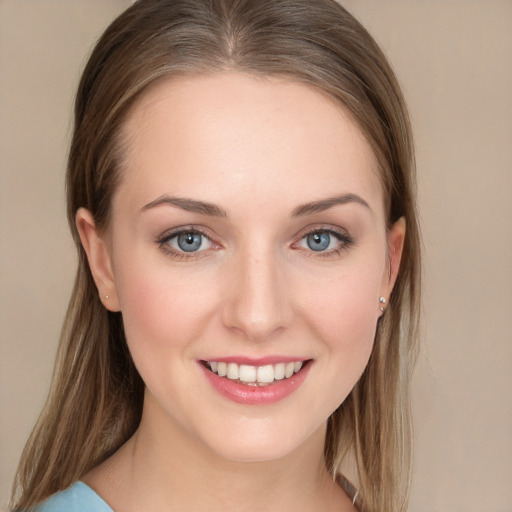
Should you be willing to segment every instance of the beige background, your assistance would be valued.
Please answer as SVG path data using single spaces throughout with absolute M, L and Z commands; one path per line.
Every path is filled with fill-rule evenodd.
M 411 510 L 417 512 L 512 512 L 512 96 L 512 1 L 483 0 L 350 0 L 345 4 L 361 19 L 386 49 L 402 83 L 410 106 L 416 133 L 425 252 L 424 346 L 414 383 L 416 454 Z M 64 216 L 63 174 L 68 141 L 73 90 L 90 47 L 107 23 L 130 2 L 119 0 L 0 0 L 0 318 L 1 338 L 0 371 L 0 503 L 5 503 L 18 457 L 47 392 L 58 335 L 74 273 L 74 255 Z

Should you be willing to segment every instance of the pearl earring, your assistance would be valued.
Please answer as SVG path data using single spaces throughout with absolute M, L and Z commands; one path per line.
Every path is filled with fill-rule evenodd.
M 382 295 L 379 299 L 380 307 L 380 309 L 383 313 L 385 310 L 385 308 L 386 300 Z
M 109 295 L 106 295 L 105 298 L 107 301 L 109 299 Z

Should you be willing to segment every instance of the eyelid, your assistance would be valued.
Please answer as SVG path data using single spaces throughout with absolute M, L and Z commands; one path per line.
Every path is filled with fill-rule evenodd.
M 299 231 L 293 237 L 294 240 L 298 240 L 303 238 L 308 235 L 317 232 L 325 232 L 332 233 L 339 236 L 344 237 L 351 238 L 351 237 L 347 229 L 335 225 L 329 224 L 310 224 Z
M 297 250 L 303 250 L 308 256 L 327 257 L 334 255 L 338 255 L 343 251 L 355 245 L 355 240 L 346 229 L 337 226 L 329 225 L 315 225 L 313 226 L 309 226 L 300 231 L 294 238 L 294 242 L 292 242 L 291 247 Z M 297 244 L 313 233 L 327 233 L 335 237 L 340 242 L 341 247 L 324 251 L 313 251 L 313 250 L 300 247 L 296 247 Z
M 216 250 L 222 247 L 207 230 L 201 226 L 193 225 L 187 225 L 169 229 L 157 237 L 155 241 L 158 246 L 165 252 L 175 259 L 196 259 L 201 257 L 213 249 Z M 313 225 L 302 229 L 298 234 L 293 237 L 293 241 L 290 245 L 291 249 L 299 250 L 312 257 L 326 257 L 338 255 L 343 251 L 355 245 L 355 241 L 347 230 L 338 226 L 328 225 Z M 197 233 L 205 237 L 211 242 L 212 246 L 201 250 L 188 252 L 175 249 L 168 244 L 169 240 L 185 233 Z M 340 243 L 340 247 L 324 251 L 316 251 L 301 247 L 297 247 L 297 244 L 303 240 L 309 235 L 317 232 L 327 233 L 335 237 Z
M 186 225 L 184 226 L 180 226 L 166 231 L 157 237 L 155 241 L 156 243 L 164 252 L 177 259 L 199 258 L 200 257 L 213 248 L 214 250 L 220 248 L 220 244 L 214 240 L 214 239 L 205 229 L 200 226 L 194 225 Z M 205 237 L 212 245 L 211 247 L 196 251 L 189 252 L 178 250 L 168 244 L 169 241 L 184 233 L 196 233 Z

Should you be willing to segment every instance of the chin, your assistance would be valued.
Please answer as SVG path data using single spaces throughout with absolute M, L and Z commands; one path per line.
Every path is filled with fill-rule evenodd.
M 263 420 L 251 425 L 240 426 L 235 429 L 227 429 L 223 431 L 221 436 L 210 437 L 206 443 L 209 449 L 225 460 L 233 462 L 267 462 L 279 460 L 308 449 L 309 446 L 317 446 L 319 443 L 322 450 L 325 436 L 325 423 L 316 428 L 306 429 L 287 428 L 283 425 L 272 425 L 272 420 Z

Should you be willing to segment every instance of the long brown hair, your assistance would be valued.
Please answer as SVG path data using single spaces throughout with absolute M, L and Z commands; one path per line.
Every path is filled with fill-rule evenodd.
M 398 83 L 382 51 L 360 23 L 334 0 L 139 0 L 112 23 L 98 42 L 86 66 L 77 92 L 74 129 L 66 180 L 69 224 L 80 256 L 77 277 L 64 324 L 49 398 L 23 453 L 13 489 L 12 508 L 26 509 L 59 490 L 64 489 L 119 448 L 135 431 L 141 418 L 144 386 L 127 350 L 121 314 L 108 312 L 100 302 L 75 225 L 75 214 L 80 206 L 90 210 L 99 229 L 108 226 L 111 200 L 122 171 L 123 142 L 120 133 L 128 112 L 148 87 L 157 81 L 189 73 L 218 73 L 229 68 L 255 75 L 276 75 L 318 87 L 343 105 L 351 113 L 371 145 L 380 165 L 380 174 L 387 205 L 388 227 L 401 217 L 406 217 L 407 230 L 401 268 L 385 314 L 379 319 L 374 349 L 364 374 L 346 400 L 330 417 L 325 446 L 325 463 L 335 476 L 344 457 L 351 452 L 355 457 L 360 490 L 360 506 L 369 512 L 406 510 L 411 460 L 411 434 L 409 404 L 409 380 L 417 349 L 420 282 L 420 245 L 415 200 L 413 144 L 407 111 Z

